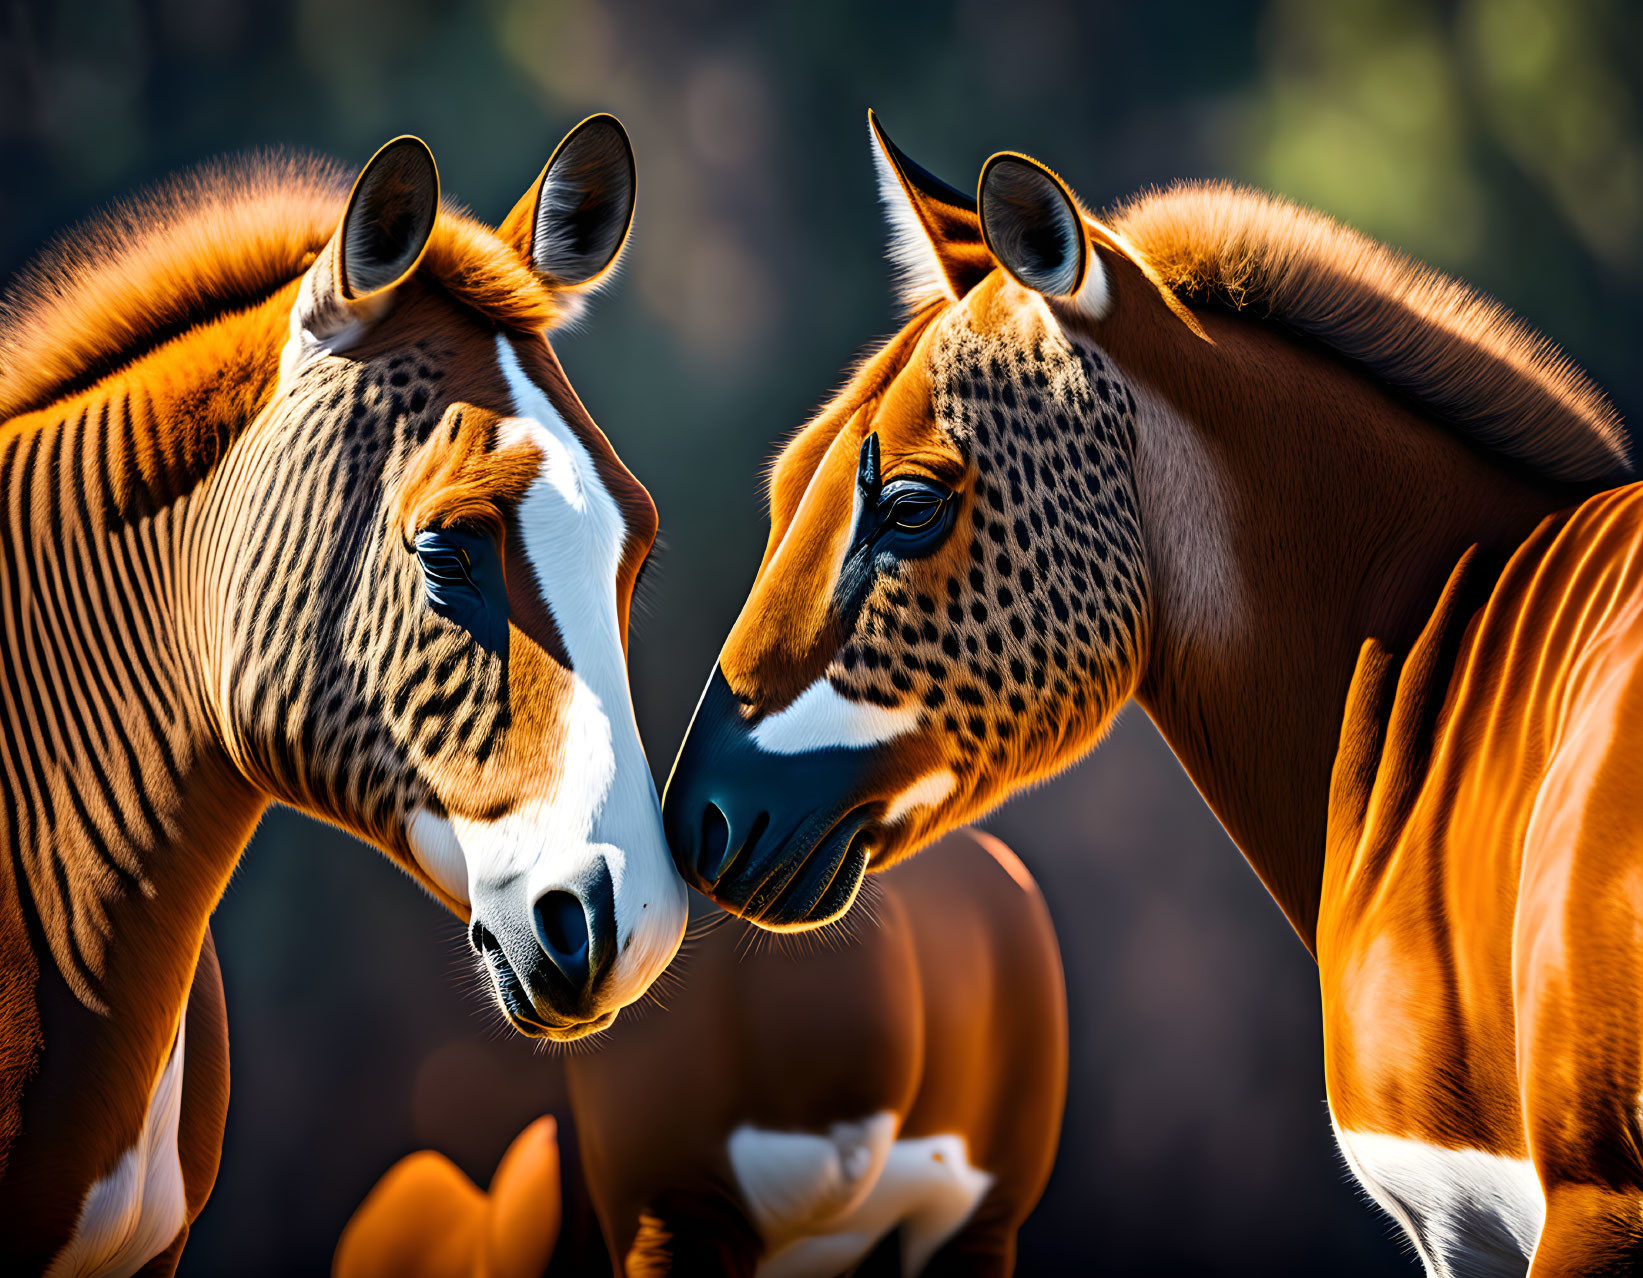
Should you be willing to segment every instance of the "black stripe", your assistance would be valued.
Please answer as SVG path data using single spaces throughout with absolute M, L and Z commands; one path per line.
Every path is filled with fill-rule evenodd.
M 42 815 L 48 828 L 55 825 L 56 811 L 49 789 L 42 789 L 41 782 L 44 772 L 37 733 L 29 729 L 26 719 L 26 704 L 19 678 L 19 662 L 14 659 L 5 661 L 5 673 L 15 721 L 9 726 L 8 736 L 13 740 L 20 740 L 27 755 L 22 771 L 34 798 L 35 815 Z M 10 597 L 10 619 L 20 644 L 23 631 L 22 618 L 21 574 L 16 559 L 19 547 L 16 536 L 7 536 L 5 561 Z M 9 492 L 15 484 L 16 457 L 21 442 L 14 436 L 0 462 L 0 477 Z
M 80 945 L 76 927 L 77 916 L 74 899 L 68 879 L 66 869 L 56 849 L 52 848 L 49 852 L 54 879 L 64 920 L 64 931 L 72 963 L 79 971 L 82 979 L 90 989 L 101 997 L 101 984 L 85 957 Z
M 33 594 L 32 574 L 27 574 L 23 548 L 21 544 L 12 546 L 17 568 L 13 580 L 18 586 L 15 621 L 19 650 L 13 654 L 19 664 L 25 659 L 37 677 L 41 672 L 41 664 L 34 652 L 29 617 L 33 610 L 28 606 Z M 39 742 L 54 762 L 57 758 L 55 745 L 65 734 L 55 715 L 48 715 L 40 686 L 47 680 L 33 676 L 27 680 L 27 688 L 33 708 Z M 18 497 L 18 523 L 29 540 L 33 477 L 40 439 L 39 434 L 29 436 L 23 445 L 24 453 L 20 476 L 14 487 Z M 27 577 L 30 588 L 25 591 L 20 586 Z

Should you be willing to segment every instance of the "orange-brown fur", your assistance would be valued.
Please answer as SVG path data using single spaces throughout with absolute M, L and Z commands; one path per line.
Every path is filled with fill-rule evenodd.
M 505 664 L 427 610 L 408 537 L 431 521 L 472 518 L 509 546 L 527 462 L 518 449 L 494 450 L 496 421 L 513 410 L 496 366 L 496 333 L 510 333 L 521 363 L 582 440 L 627 523 L 618 591 L 622 610 L 655 532 L 655 508 L 581 407 L 541 334 L 572 307 L 574 294 L 531 269 L 528 240 L 505 239 L 445 206 L 415 274 L 363 307 L 353 345 L 282 373 L 294 306 L 352 307 L 325 266 L 348 193 L 329 164 L 288 159 L 207 171 L 86 227 L 18 279 L 0 322 L 0 466 L 8 477 L 0 592 L 8 654 L 1 704 L 8 854 L 0 864 L 0 1237 L 10 1260 L 39 1270 L 72 1234 L 85 1192 L 132 1145 L 185 1006 L 189 1024 L 179 1150 L 191 1220 L 215 1177 L 226 1091 L 226 1032 L 207 920 L 267 802 L 279 799 L 373 841 L 454 911 L 467 913 L 412 857 L 405 826 L 413 810 L 489 815 L 552 788 L 564 766 L 559 715 L 570 683 L 551 616 L 528 572 L 509 572 L 513 640 Z M 187 1227 L 155 1265 L 174 1267 Z
M 1634 490 L 1589 496 L 1629 477 L 1624 436 L 1609 404 L 1562 354 L 1498 306 L 1314 213 L 1245 190 L 1188 186 L 1135 200 L 1105 222 L 1075 214 L 1101 275 L 1104 303 L 1090 312 L 997 270 L 922 311 L 779 459 L 772 487 L 772 538 L 747 608 L 728 637 L 720 665 L 751 723 L 778 711 L 818 675 L 851 700 L 894 706 L 991 677 L 970 732 L 940 704 L 883 747 L 851 803 L 886 804 L 935 758 L 960 774 L 951 795 L 895 827 L 873 831 L 878 866 L 1077 758 L 1133 691 L 1321 965 L 1330 1099 L 1342 1129 L 1534 1162 L 1549 1210 L 1533 1273 L 1629 1272 L 1643 1255 L 1638 1069 L 1635 745 L 1579 725 L 1612 712 L 1625 725 L 1636 658 L 1634 561 L 1643 533 Z M 1134 622 L 1100 604 L 1111 626 L 1130 625 L 1137 645 L 1103 665 L 1060 617 L 1035 604 L 1025 633 L 930 662 L 918 597 L 951 598 L 960 637 L 983 634 L 996 615 L 988 566 L 973 553 L 993 515 L 975 493 L 1011 487 L 997 569 L 1029 568 L 1046 548 L 1075 556 L 1085 543 L 1020 519 L 1051 501 L 1095 501 L 1134 511 L 1142 541 L 1105 537 L 1102 581 L 1116 556 L 1142 583 Z M 887 478 L 939 452 L 962 461 L 956 524 L 942 549 L 884 574 L 854 631 L 842 634 L 813 601 L 829 597 L 858 440 L 877 431 Z M 1013 704 L 1035 635 L 1082 675 L 1072 703 Z M 1058 351 L 1072 391 L 1053 396 L 1053 431 L 1033 403 L 1033 349 Z M 1007 473 L 1036 447 L 1073 461 L 1037 477 Z M 872 670 L 846 669 L 842 655 L 863 643 L 879 649 Z M 1036 753 L 1011 744 L 1037 735 L 1051 746 Z
M 1474 438 L 1564 480 L 1594 480 L 1609 475 L 1624 452 L 1624 434 L 1614 408 L 1568 356 L 1492 299 L 1312 210 L 1229 184 L 1185 185 L 1135 199 L 1114 212 L 1107 223 L 1114 238 L 1163 288 L 1187 304 L 1221 304 L 1304 333 L 1422 403 Z
M 257 312 L 310 267 L 335 230 L 347 191 L 347 174 L 339 165 L 310 157 L 274 155 L 245 162 L 204 167 L 78 226 L 19 273 L 0 312 L 0 419 L 10 419 L 65 396 L 182 336 L 190 352 L 167 352 L 176 389 L 198 391 L 195 368 L 226 368 L 216 388 L 253 407 L 261 402 L 256 381 L 245 386 L 237 356 L 266 360 L 267 346 L 236 340 L 238 323 L 245 312 Z M 474 310 L 508 327 L 537 332 L 557 325 L 566 315 L 565 297 L 531 271 L 518 254 L 529 229 L 515 218 L 494 233 L 447 203 L 420 265 L 426 276 Z M 290 309 L 273 308 L 281 326 Z
M 383 1177 L 352 1216 L 337 1246 L 332 1278 L 541 1278 L 557 1244 L 561 1215 L 560 1165 L 554 1120 L 545 1115 L 521 1132 L 503 1155 L 487 1191 L 482 1191 L 443 1155 L 425 1150 L 402 1159 Z

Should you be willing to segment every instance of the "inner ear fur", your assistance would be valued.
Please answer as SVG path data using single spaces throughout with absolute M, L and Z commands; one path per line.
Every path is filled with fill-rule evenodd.
M 594 288 L 608 276 L 628 238 L 636 204 L 637 170 L 628 133 L 614 116 L 601 113 L 585 118 L 562 139 L 534 184 L 503 221 L 498 231 L 550 284 L 569 289 Z
M 1093 262 L 1086 231 L 1077 202 L 1058 176 L 1036 161 L 1016 153 L 1006 152 L 993 155 L 983 168 L 977 189 L 982 235 L 991 255 L 1023 286 L 1052 297 L 1071 297 L 1079 291 Z
M 394 287 L 414 272 L 426 249 L 438 214 L 440 187 L 437 167 L 429 147 L 420 139 L 406 134 L 383 145 L 363 168 L 353 187 L 335 238 L 335 283 L 344 300 L 362 300 Z

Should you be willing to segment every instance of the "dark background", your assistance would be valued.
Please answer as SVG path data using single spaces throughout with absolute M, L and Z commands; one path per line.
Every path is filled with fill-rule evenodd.
M 640 163 L 640 211 L 625 274 L 582 331 L 555 342 L 578 390 L 660 506 L 667 548 L 632 648 L 640 723 L 662 774 L 758 560 L 765 532 L 758 477 L 776 442 L 805 420 L 862 345 L 894 325 L 863 113 L 872 104 L 915 158 L 965 188 L 993 149 L 1023 149 L 1056 166 L 1092 206 L 1177 177 L 1232 176 L 1314 203 L 1486 288 L 1567 345 L 1629 411 L 1643 393 L 1643 134 L 1639 114 L 1643 19 L 1623 0 L 1507 0 L 1080 4 L 1059 0 L 781 5 L 502 0 L 463 7 L 418 0 L 0 2 L 0 271 L 16 268 L 46 236 L 136 185 L 225 150 L 270 144 L 315 149 L 358 165 L 389 135 L 416 131 L 433 145 L 447 190 L 493 221 L 522 193 L 563 131 L 591 110 L 614 110 L 630 128 Z M 1332 1146 L 1323 1098 L 1314 967 L 1143 716 L 1131 710 L 1098 756 L 991 820 L 1042 880 L 1065 948 L 1073 1026 L 1071 1095 L 1056 1177 L 1022 1239 L 1022 1272 L 1357 1274 L 1415 1272 L 1383 1218 L 1359 1201 Z M 279 810 L 268 816 L 214 922 L 229 996 L 235 1087 L 221 1177 L 182 1266 L 184 1275 L 320 1272 L 346 1216 L 392 1159 L 421 1144 L 442 1147 L 482 1181 L 512 1134 L 563 1097 L 556 1060 L 500 1033 L 474 990 L 458 927 L 383 860 L 335 832 Z

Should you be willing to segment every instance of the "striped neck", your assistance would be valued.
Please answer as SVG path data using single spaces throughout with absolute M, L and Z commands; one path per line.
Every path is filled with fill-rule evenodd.
M 275 382 L 284 314 L 279 299 L 194 331 L 116 372 L 88 391 L 0 426 L 0 488 L 7 500 L 0 562 L 0 632 L 6 668 L 0 706 L 8 801 L 0 817 L 33 946 L 84 1007 L 120 1023 L 145 1004 L 168 1024 L 184 999 L 208 916 L 264 804 L 219 746 L 202 655 L 211 651 L 210 609 L 198 589 L 209 547 L 209 476 L 218 457 L 253 417 Z

